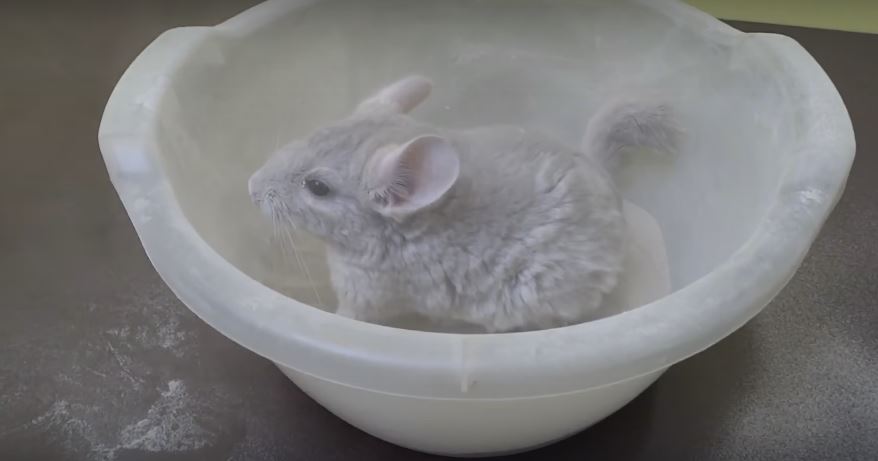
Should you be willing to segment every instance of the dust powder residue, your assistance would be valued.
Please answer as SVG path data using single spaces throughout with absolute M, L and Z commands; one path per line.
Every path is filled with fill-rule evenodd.
M 199 426 L 191 414 L 189 402 L 190 398 L 185 385 L 181 380 L 168 381 L 167 390 L 161 392 L 160 397 L 150 408 L 143 419 L 124 428 L 120 435 L 120 447 L 150 451 L 186 451 L 198 449 L 214 441 L 215 435 Z

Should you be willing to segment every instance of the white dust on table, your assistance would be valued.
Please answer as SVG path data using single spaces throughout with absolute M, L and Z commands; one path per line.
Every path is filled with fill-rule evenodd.
M 120 435 L 120 446 L 125 448 L 138 449 L 149 451 L 186 451 L 198 449 L 214 441 L 216 435 L 202 428 L 191 414 L 189 404 L 191 397 L 182 381 L 178 380 L 173 380 L 168 383 L 168 389 L 162 392 L 159 399 L 152 405 L 143 419 L 124 428 Z
M 70 445 L 76 443 L 89 445 L 93 455 L 99 455 L 98 459 L 112 459 L 107 456 L 111 451 L 101 443 L 97 432 L 89 420 L 100 411 L 100 407 L 72 404 L 65 400 L 60 400 L 53 403 L 46 412 L 27 423 L 24 428 L 34 429 L 47 434 L 52 434 L 53 438 L 60 437 L 65 444 Z
M 182 357 L 184 352 L 181 346 L 187 336 L 186 332 L 181 330 L 178 317 L 174 316 L 170 316 L 162 323 L 155 325 L 126 326 L 119 328 L 113 328 L 106 331 L 107 335 L 117 338 L 128 340 L 132 339 L 145 348 L 160 348 L 168 351 L 178 357 Z
M 16 367 L 21 378 L 18 382 L 39 383 L 34 389 L 13 385 L 0 387 L 0 443 L 32 439 L 60 447 L 81 459 L 114 461 L 126 450 L 154 452 L 187 452 L 213 445 L 221 438 L 213 423 L 226 405 L 216 399 L 228 399 L 224 392 L 203 378 L 180 379 L 178 370 L 188 368 L 198 355 L 196 331 L 183 323 L 192 316 L 165 289 L 142 293 L 132 293 L 115 306 L 86 305 L 78 308 L 94 323 L 88 326 L 78 323 L 60 324 L 0 351 L 0 363 L 16 364 L 20 357 L 28 357 L 28 362 Z
M 16 429 L 20 431 L 33 431 L 44 434 L 61 443 L 71 452 L 87 451 L 90 459 L 105 461 L 115 460 L 120 450 L 127 449 L 154 452 L 175 452 L 195 450 L 216 442 L 218 435 L 202 427 L 193 415 L 198 413 L 197 408 L 193 408 L 193 399 L 182 380 L 171 380 L 142 418 L 124 427 L 112 441 L 108 441 L 95 426 L 101 425 L 101 419 L 106 417 L 101 406 L 76 404 L 63 400 L 56 401 L 42 414 Z

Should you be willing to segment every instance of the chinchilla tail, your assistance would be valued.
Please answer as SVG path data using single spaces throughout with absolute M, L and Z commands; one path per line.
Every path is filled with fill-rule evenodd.
M 676 150 L 682 134 L 672 109 L 667 103 L 648 97 L 638 98 L 628 97 L 613 100 L 601 107 L 591 119 L 588 124 L 582 145 L 583 152 L 596 159 L 609 170 L 613 171 L 618 167 L 620 153 L 632 150 L 647 150 L 669 155 Z

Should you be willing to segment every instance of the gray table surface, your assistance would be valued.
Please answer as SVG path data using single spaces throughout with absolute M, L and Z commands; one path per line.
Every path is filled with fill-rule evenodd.
M 0 404 L 0 460 L 417 460 L 433 458 L 389 445 L 346 425 L 305 396 L 269 363 L 229 341 L 198 320 L 168 291 L 149 263 L 107 177 L 95 138 L 102 109 L 117 79 L 139 51 L 164 29 L 179 25 L 214 24 L 249 6 L 255 0 L 163 0 L 64 2 L 5 0 L 0 6 Z M 859 150 L 846 193 L 793 281 L 760 316 L 720 344 L 672 369 L 632 404 L 586 432 L 554 446 L 510 458 L 519 460 L 654 459 L 878 459 L 878 188 L 871 185 L 878 175 L 878 36 L 751 24 L 735 24 L 744 30 L 780 32 L 795 37 L 816 56 L 836 83 L 848 105 L 858 137 Z

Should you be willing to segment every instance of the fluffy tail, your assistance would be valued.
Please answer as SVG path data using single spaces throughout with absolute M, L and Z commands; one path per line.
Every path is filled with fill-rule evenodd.
M 667 104 L 649 99 L 626 98 L 614 100 L 600 108 L 588 123 L 582 146 L 583 152 L 595 158 L 611 171 L 617 168 L 619 160 L 619 154 L 623 151 L 635 149 L 644 149 L 669 154 L 677 147 L 681 134 L 671 109 Z

